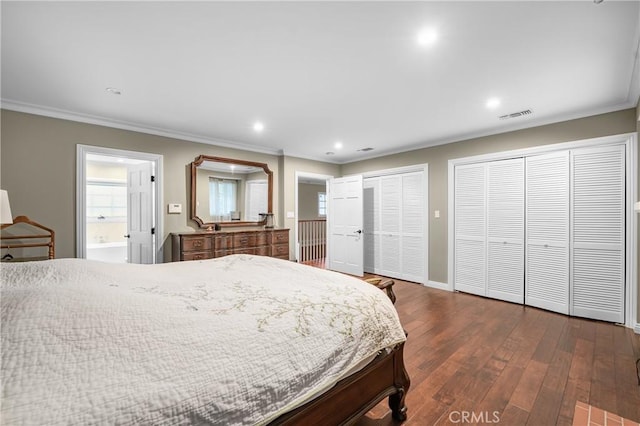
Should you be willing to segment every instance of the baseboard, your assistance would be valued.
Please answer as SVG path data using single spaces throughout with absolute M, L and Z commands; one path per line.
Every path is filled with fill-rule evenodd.
M 635 323 L 635 327 L 634 325 L 633 329 L 636 334 L 640 334 L 640 323 Z
M 445 290 L 449 291 L 449 289 L 448 284 L 434 281 L 429 280 L 425 285 L 425 286 L 443 290 Z

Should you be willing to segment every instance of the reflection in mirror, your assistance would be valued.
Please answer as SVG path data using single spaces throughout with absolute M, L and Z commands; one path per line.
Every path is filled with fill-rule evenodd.
M 271 211 L 271 172 L 265 164 L 216 157 L 200 156 L 192 164 L 192 219 L 199 223 L 201 227 L 209 227 L 214 224 L 219 224 L 227 226 L 250 225 L 260 224 L 265 220 L 260 215 Z

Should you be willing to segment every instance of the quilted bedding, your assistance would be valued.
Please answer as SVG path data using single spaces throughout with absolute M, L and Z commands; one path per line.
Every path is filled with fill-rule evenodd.
M 261 256 L 235 255 L 211 260 L 152 265 L 109 264 L 75 258 L 1 265 L 2 396 L 0 416 L 3 424 L 154 424 L 263 424 L 333 386 L 344 374 L 375 354 L 406 339 L 395 310 L 383 292 L 355 278 L 286 261 Z

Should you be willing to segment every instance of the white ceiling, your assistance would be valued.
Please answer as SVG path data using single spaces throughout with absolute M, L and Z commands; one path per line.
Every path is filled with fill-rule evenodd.
M 226 146 L 341 163 L 636 106 L 640 92 L 638 53 L 640 34 L 640 1 L 580 1 L 556 2 L 381 2 L 150 2 L 2 2 L 1 96 L 3 108 L 83 121 Z M 424 27 L 437 29 L 438 40 L 427 48 L 416 43 L 416 34 Z M 532 115 L 501 121 L 498 116 L 529 109 Z M 484 106 L 490 97 L 500 97 L 501 105 L 493 111 Z M 251 129 L 256 119 L 264 122 L 265 130 L 259 134 Z M 106 92 L 106 87 L 121 89 L 121 96 Z M 332 146 L 338 140 L 344 144 L 340 151 Z M 367 146 L 375 149 L 366 153 L 356 151 Z

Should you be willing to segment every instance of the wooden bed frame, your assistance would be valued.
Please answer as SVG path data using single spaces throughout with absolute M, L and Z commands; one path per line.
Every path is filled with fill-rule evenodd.
M 390 353 L 382 353 L 363 369 L 355 374 L 340 381 L 332 389 L 297 409 L 281 416 L 270 424 L 275 425 L 346 425 L 354 423 L 363 415 L 388 396 L 393 418 L 399 421 L 404 421 L 407 417 L 407 408 L 405 404 L 405 397 L 410 385 L 410 380 L 404 366 L 403 355 L 404 342 L 394 348 Z

